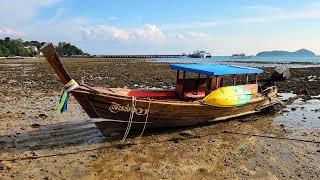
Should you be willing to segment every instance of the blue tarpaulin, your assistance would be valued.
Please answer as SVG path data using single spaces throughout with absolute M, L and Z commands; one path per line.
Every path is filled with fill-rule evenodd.
M 171 64 L 170 67 L 171 68 L 175 70 L 179 70 L 183 71 L 197 73 L 212 76 L 230 75 L 245 74 L 258 74 L 263 73 L 263 70 L 257 68 L 245 67 L 229 65 L 224 65 L 204 64 Z

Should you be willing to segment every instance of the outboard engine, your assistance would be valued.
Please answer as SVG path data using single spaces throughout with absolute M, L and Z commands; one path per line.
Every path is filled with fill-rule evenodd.
M 290 78 L 290 72 L 288 67 L 286 66 L 282 66 L 275 68 L 273 74 L 272 72 L 271 79 L 269 80 L 274 81 L 282 81 Z

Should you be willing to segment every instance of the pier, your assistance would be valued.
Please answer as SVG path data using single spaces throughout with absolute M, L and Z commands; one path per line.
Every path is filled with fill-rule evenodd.
M 182 55 L 102 55 L 104 56 L 100 56 L 98 57 L 109 58 L 180 58 L 184 56 Z

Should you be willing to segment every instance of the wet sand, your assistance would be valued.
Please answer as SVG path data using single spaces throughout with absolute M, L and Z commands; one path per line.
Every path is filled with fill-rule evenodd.
M 134 179 L 138 178 L 155 179 L 227 178 L 232 179 L 237 178 L 290 179 L 320 179 L 320 109 L 319 100 L 320 68 L 315 67 L 291 69 L 292 78 L 288 81 L 275 83 L 285 99 L 289 98 L 287 107 L 277 113 L 264 113 L 238 118 L 228 121 L 178 129 L 172 129 L 148 130 L 143 137 L 137 137 L 138 132 L 132 134 L 123 145 L 119 145 L 120 141 L 113 138 L 106 138 L 102 136 L 75 100 L 71 98 L 68 112 L 61 115 L 54 112 L 60 91 L 62 87 L 45 61 L 40 60 L 0 60 L 0 179 L 26 179 L 30 178 L 43 179 Z M 68 59 L 63 62 L 73 78 L 80 82 L 82 78 L 87 85 L 118 87 L 145 88 L 149 87 L 170 88 L 174 85 L 175 77 L 175 72 L 168 69 L 166 63 L 138 61 L 117 59 Z M 271 68 L 265 70 L 272 72 Z

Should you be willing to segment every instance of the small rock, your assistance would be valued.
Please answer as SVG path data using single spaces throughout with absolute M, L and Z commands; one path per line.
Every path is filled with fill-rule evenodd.
M 292 111 L 296 111 L 296 108 L 292 107 L 294 108 L 291 108 Z
M 315 112 L 320 112 L 320 107 L 319 109 L 315 109 Z
M 316 151 L 316 152 L 320 153 L 320 149 Z
M 42 113 L 37 116 L 43 118 L 47 117 L 47 115 L 43 113 Z
M 301 94 L 307 95 L 311 95 L 310 94 L 308 91 L 308 90 L 305 89 L 301 91 Z
M 30 126 L 33 128 L 38 128 L 42 125 L 35 123 L 34 123 Z
M 98 155 L 94 153 L 95 154 L 91 154 L 90 157 L 97 158 L 98 156 Z
M 284 124 L 280 124 L 280 127 L 284 127 Z

